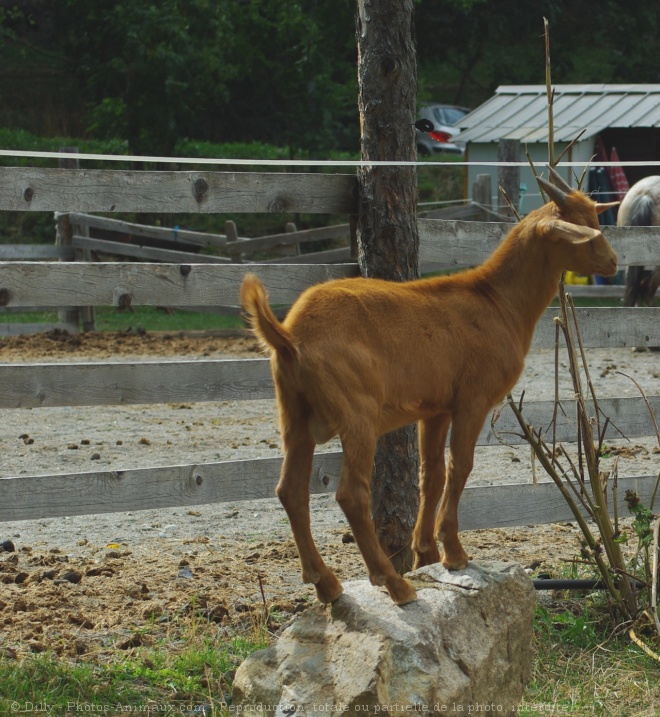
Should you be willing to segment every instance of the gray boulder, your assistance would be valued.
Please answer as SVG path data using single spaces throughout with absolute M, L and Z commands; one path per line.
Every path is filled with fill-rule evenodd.
M 428 566 L 407 575 L 416 585 L 419 599 L 402 607 L 395 606 L 385 591 L 364 581 L 344 582 L 345 593 L 331 606 L 316 605 L 304 612 L 270 648 L 251 654 L 236 671 L 233 692 L 234 710 L 272 714 L 290 716 L 297 712 L 369 714 L 440 713 L 513 713 L 520 701 L 529 674 L 535 594 L 529 576 L 516 564 L 473 562 L 463 571 L 448 571 L 440 564 Z

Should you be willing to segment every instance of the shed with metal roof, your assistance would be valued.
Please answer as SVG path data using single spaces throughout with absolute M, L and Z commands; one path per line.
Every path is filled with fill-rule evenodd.
M 577 139 L 564 158 L 568 162 L 578 162 L 582 166 L 571 170 L 579 177 L 597 153 L 597 140 L 609 157 L 614 146 L 621 161 L 654 161 L 660 159 L 660 84 L 587 84 L 587 85 L 554 85 L 553 113 L 554 122 L 555 156 L 559 155 L 572 141 Z M 498 158 L 498 143 L 503 139 L 520 141 L 522 161 L 527 151 L 538 168 L 548 161 L 548 120 L 547 91 L 545 85 L 500 86 L 490 99 L 467 115 L 460 122 L 461 132 L 454 140 L 466 145 L 465 160 L 472 162 L 496 162 Z M 524 214 L 542 202 L 530 167 L 521 167 L 520 177 L 521 193 L 520 209 Z M 467 166 L 467 184 L 469 193 L 478 174 L 491 173 L 491 186 L 496 190 L 498 183 L 497 167 Z M 643 176 L 660 173 L 656 167 L 625 167 L 625 173 L 631 185 Z M 569 168 L 561 168 L 562 175 L 571 180 Z

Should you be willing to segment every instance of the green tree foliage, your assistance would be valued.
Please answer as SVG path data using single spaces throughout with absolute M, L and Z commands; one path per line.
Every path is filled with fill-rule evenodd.
M 623 5 L 615 0 L 604 0 L 596 6 L 585 0 L 544 0 L 532 3 L 521 3 L 516 0 L 418 0 L 417 27 L 420 97 L 475 106 L 489 97 L 497 86 L 503 84 L 537 84 L 545 82 L 543 24 L 543 16 L 550 22 L 553 80 L 557 83 L 596 83 L 657 82 L 658 63 L 655 55 L 660 27 L 660 5 L 649 3 L 630 3 Z
M 292 153 L 306 152 L 322 158 L 331 147 L 358 151 L 355 0 L 168 0 L 137 2 L 130 0 L 0 0 L 0 124 L 48 135 L 84 126 L 95 139 L 127 139 L 131 152 L 138 154 L 167 154 L 183 139 L 217 142 L 260 142 L 287 146 Z M 543 16 L 550 20 L 554 81 L 558 83 L 656 82 L 660 7 L 657 3 L 629 3 L 623 7 L 617 0 L 604 0 L 596 6 L 586 0 L 544 0 L 525 4 L 514 0 L 416 0 L 416 20 L 420 99 L 479 105 L 500 85 L 544 82 Z
M 85 82 L 91 131 L 97 137 L 127 137 L 131 152 L 138 154 L 171 154 L 178 139 L 185 137 L 218 142 L 252 140 L 290 145 L 293 149 L 327 148 L 337 142 L 338 132 L 352 119 L 357 138 L 357 120 L 352 9 L 345 3 L 336 8 L 318 0 L 280 0 L 276 3 L 259 0 L 162 0 L 158 4 L 110 0 L 62 0 L 50 8 L 70 69 Z
M 228 98 L 226 83 L 237 73 L 237 65 L 232 62 L 236 50 L 228 19 L 220 10 L 221 5 L 200 0 L 162 0 L 158 4 L 109 0 L 62 0 L 55 11 L 65 54 L 71 70 L 85 81 L 91 133 L 99 137 L 120 136 L 128 140 L 130 152 L 137 154 L 170 154 L 179 136 L 187 136 L 195 126 L 209 121 Z

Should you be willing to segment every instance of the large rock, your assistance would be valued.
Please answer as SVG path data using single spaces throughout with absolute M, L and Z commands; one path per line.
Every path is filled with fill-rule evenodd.
M 235 710 L 292 716 L 295 712 L 401 714 L 407 712 L 474 713 L 478 711 L 502 714 L 516 711 L 529 673 L 535 593 L 530 579 L 520 567 L 511 563 L 472 563 L 463 571 L 448 571 L 440 565 L 428 566 L 407 575 L 418 587 L 418 600 L 402 607 L 395 606 L 385 592 L 364 581 L 346 582 L 344 595 L 330 607 L 315 606 L 304 612 L 270 648 L 252 654 L 239 668 L 234 681 L 233 704 Z

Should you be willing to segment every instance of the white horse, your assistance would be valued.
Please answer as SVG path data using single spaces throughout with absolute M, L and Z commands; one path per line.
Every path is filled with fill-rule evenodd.
M 660 176 L 649 176 L 634 184 L 623 199 L 618 211 L 617 222 L 618 226 L 660 226 Z M 629 266 L 626 275 L 626 285 L 624 299 L 624 306 L 651 306 L 660 283 L 660 267 Z

